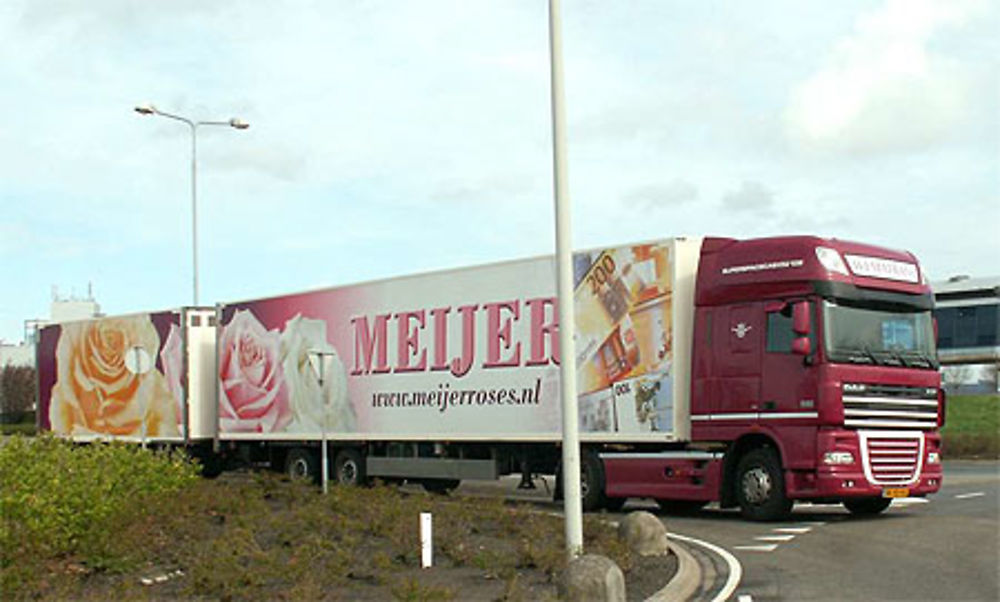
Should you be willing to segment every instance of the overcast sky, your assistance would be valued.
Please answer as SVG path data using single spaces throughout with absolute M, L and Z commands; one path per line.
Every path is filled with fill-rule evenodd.
M 111 315 L 191 304 L 190 134 L 184 124 L 132 111 L 142 102 L 198 120 L 245 119 L 251 128 L 205 127 L 198 131 L 199 266 L 202 303 L 239 300 L 410 273 L 550 253 L 554 247 L 546 1 L 542 0 L 448 1 L 262 1 L 5 0 L 0 5 L 0 204 L 0 339 L 20 341 L 25 319 L 47 317 L 54 285 L 64 295 L 85 296 L 89 282 L 103 310 Z M 576 248 L 693 234 L 741 237 L 802 233 L 860 240 L 916 252 L 931 277 L 1000 275 L 1000 18 L 996 1 L 857 0 L 756 2 L 563 0 L 563 13 L 570 189 Z

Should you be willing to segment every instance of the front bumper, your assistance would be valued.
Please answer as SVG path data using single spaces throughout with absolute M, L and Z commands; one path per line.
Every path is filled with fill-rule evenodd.
M 885 495 L 920 497 L 935 493 L 941 488 L 943 475 L 940 460 L 940 436 L 935 432 L 909 431 L 863 431 L 833 430 L 821 432 L 818 447 L 817 469 L 813 471 L 790 471 L 786 476 L 789 494 L 793 499 L 838 501 L 849 498 L 878 497 Z M 853 463 L 827 465 L 823 459 L 827 452 L 848 452 L 853 458 Z

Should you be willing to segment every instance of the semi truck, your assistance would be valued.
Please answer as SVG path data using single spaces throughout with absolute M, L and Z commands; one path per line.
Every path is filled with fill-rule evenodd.
M 105 332 L 109 318 L 41 329 L 39 415 L 45 428 L 70 437 L 136 437 L 136 431 L 192 449 L 211 473 L 233 465 L 266 465 L 299 477 L 320 478 L 321 454 L 333 458 L 328 475 L 341 485 L 408 481 L 437 492 L 448 492 L 464 480 L 520 474 L 525 487 L 538 475 L 556 475 L 555 496 L 561 495 L 561 416 L 559 362 L 576 361 L 583 507 L 619 509 L 628 498 L 653 498 L 668 512 L 687 512 L 715 501 L 753 520 L 780 520 L 796 502 L 842 502 L 852 514 L 876 514 L 897 498 L 933 494 L 942 484 L 939 429 L 945 418 L 936 354 L 932 293 L 915 257 L 907 252 L 827 238 L 790 236 L 745 240 L 686 237 L 594 249 L 574 254 L 574 353 L 566 359 L 559 350 L 554 258 L 542 257 L 405 277 L 135 317 L 142 324 L 119 341 Z M 95 364 L 121 363 L 120 381 L 103 379 L 82 369 L 90 340 L 115 340 L 115 350 Z M 184 358 L 177 378 L 167 367 L 169 356 Z M 149 401 L 166 389 L 175 405 Z M 151 329 L 161 336 L 142 341 L 130 338 Z M 127 392 L 133 392 L 141 407 L 128 411 Z M 173 334 L 181 351 L 165 351 Z M 119 384 L 94 397 L 106 381 Z

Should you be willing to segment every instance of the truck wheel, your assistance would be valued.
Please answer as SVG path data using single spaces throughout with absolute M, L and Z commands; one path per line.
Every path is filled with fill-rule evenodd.
M 341 450 L 336 456 L 334 464 L 334 476 L 335 480 L 339 485 L 352 486 L 364 486 L 367 482 L 364 461 L 359 451 L 353 448 L 346 448 Z
M 591 450 L 584 450 L 581 455 L 580 480 L 582 507 L 583 511 L 597 511 L 606 505 L 604 474 L 603 465 L 597 453 Z
M 871 498 L 861 498 L 844 500 L 843 504 L 850 513 L 856 515 L 876 515 L 887 509 L 890 505 L 892 500 L 889 498 L 873 497 Z
M 208 452 L 198 458 L 201 466 L 201 475 L 206 478 L 213 479 L 217 477 L 223 472 L 225 465 L 224 458 L 220 455 L 212 452 Z
M 656 501 L 661 510 L 671 515 L 687 515 L 695 513 L 708 504 L 708 501 L 690 500 L 680 500 L 658 499 Z
M 315 453 L 311 450 L 304 448 L 293 448 L 288 453 L 285 460 L 284 470 L 286 475 L 293 479 L 308 479 L 314 481 L 319 481 L 319 468 Z
M 748 519 L 758 521 L 772 521 L 784 519 L 792 509 L 792 501 L 786 497 L 783 472 L 777 454 L 770 448 L 764 447 L 752 450 L 742 457 L 737 466 L 736 495 L 743 516 Z
M 425 479 L 421 481 L 422 487 L 428 492 L 441 495 L 448 494 L 459 486 L 461 481 L 457 479 Z

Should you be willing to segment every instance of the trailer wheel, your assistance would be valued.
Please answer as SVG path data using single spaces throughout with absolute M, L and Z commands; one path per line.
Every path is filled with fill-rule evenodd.
M 198 458 L 201 466 L 201 475 L 206 478 L 213 479 L 217 477 L 223 472 L 225 465 L 224 458 L 220 455 L 212 452 L 208 452 Z
M 752 450 L 742 457 L 737 465 L 736 496 L 743 516 L 750 520 L 761 521 L 770 521 L 781 520 L 789 514 L 793 502 L 786 497 L 783 472 L 777 455 L 770 447 L 762 447 Z
M 336 456 L 334 467 L 335 472 L 334 476 L 335 480 L 339 485 L 350 486 L 364 486 L 367 482 L 364 460 L 360 452 L 353 448 L 346 448 L 341 450 Z
M 595 511 L 605 507 L 606 501 L 603 465 L 597 453 L 592 450 L 584 450 L 581 457 L 580 474 L 580 483 L 582 506 L 583 511 Z
M 308 479 L 314 481 L 319 481 L 319 468 L 315 453 L 312 450 L 304 448 L 294 448 L 288 451 L 285 461 L 284 470 L 286 475 L 293 479 Z
M 457 479 L 425 479 L 421 481 L 422 487 L 428 492 L 441 495 L 448 494 L 459 486 L 461 481 Z
M 890 505 L 892 500 L 890 498 L 873 497 L 869 498 L 861 498 L 845 500 L 842 502 L 846 508 L 851 514 L 863 516 L 868 515 L 875 515 L 880 513 L 887 509 Z

